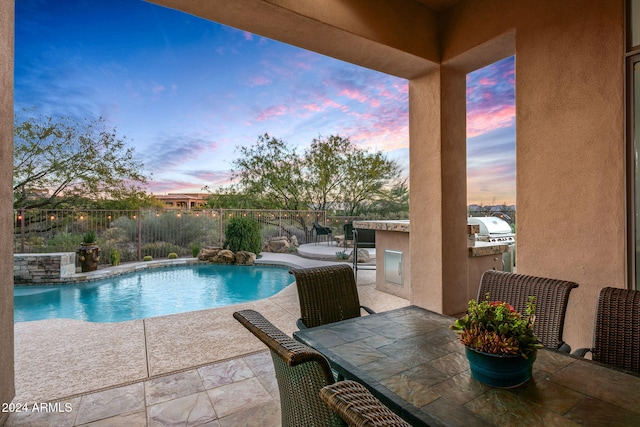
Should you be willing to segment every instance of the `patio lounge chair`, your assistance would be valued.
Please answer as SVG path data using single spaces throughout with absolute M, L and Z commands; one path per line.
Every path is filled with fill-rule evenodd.
M 572 353 L 581 357 L 585 356 L 587 352 L 591 352 L 593 360 L 633 372 L 640 373 L 640 291 L 608 287 L 604 287 L 600 292 L 597 306 L 594 335 L 594 343 L 593 348 L 581 348 Z
M 342 381 L 323 387 L 320 392 L 321 399 L 344 420 L 350 427 L 363 426 L 408 427 L 412 426 L 397 415 L 376 398 L 362 385 L 354 381 L 348 380 Z
M 521 313 L 525 311 L 529 296 L 535 296 L 536 310 L 536 321 L 534 325 L 534 332 L 539 340 L 546 348 L 568 353 L 571 348 L 563 340 L 563 327 L 569 295 L 573 288 L 578 287 L 577 283 L 566 281 L 511 273 L 500 271 L 490 270 L 483 273 L 478 294 L 478 301 L 484 300 L 488 292 L 491 301 L 503 301 L 508 303 Z
M 351 318 L 360 317 L 362 308 L 370 314 L 375 313 L 372 309 L 360 305 L 356 282 L 353 270 L 348 264 L 337 264 L 327 266 L 291 269 L 289 273 L 294 274 L 299 297 L 301 317 L 297 322 L 298 329 L 309 328 Z
M 314 223 L 313 221 L 313 226 L 315 233 L 315 242 L 317 245 L 318 241 L 318 237 L 323 235 L 326 236 L 326 240 L 328 245 L 332 239 L 332 231 L 329 227 L 325 227 L 321 225 L 316 221 Z
M 266 345 L 270 350 L 274 366 L 280 397 L 282 421 L 282 427 L 328 426 L 346 426 L 345 422 L 323 402 L 320 396 L 320 390 L 324 387 L 335 383 L 334 378 L 328 362 L 324 356 L 314 349 L 293 339 L 272 324 L 259 313 L 252 310 L 244 310 L 233 313 L 233 317 L 237 320 Z M 373 408 L 369 412 L 383 414 L 389 410 L 379 401 L 375 402 L 372 395 L 369 400 Z M 370 424 L 374 425 L 397 425 L 395 424 Z

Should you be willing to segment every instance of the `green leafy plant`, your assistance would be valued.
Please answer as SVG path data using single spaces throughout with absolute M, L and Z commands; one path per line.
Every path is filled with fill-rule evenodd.
M 200 245 L 197 243 L 193 243 L 190 248 L 191 249 L 191 253 L 194 258 L 197 257 L 200 252 Z
M 340 252 L 336 252 L 336 256 L 338 260 L 343 260 L 348 259 L 349 255 L 345 252 L 347 251 L 338 251 Z
M 178 258 L 178 255 L 174 252 L 168 254 L 168 259 L 174 259 Z
M 459 335 L 460 340 L 464 345 L 482 352 L 503 355 L 515 355 L 519 354 L 525 357 L 532 352 L 543 347 L 534 334 L 533 329 L 536 308 L 534 296 L 530 296 L 527 303 L 525 315 L 520 314 L 510 305 L 504 302 L 496 301 L 489 301 L 489 294 L 481 303 L 474 300 L 469 301 L 467 314 L 449 327 Z
M 243 218 L 232 218 L 227 225 L 225 233 L 225 237 L 224 248 L 228 249 L 234 252 L 241 251 L 246 251 L 254 253 L 258 255 L 261 249 L 262 243 L 259 223 L 251 218 L 241 217 Z
M 116 266 L 120 264 L 121 259 L 121 255 L 119 251 L 117 249 L 113 248 L 110 251 L 110 257 L 111 265 Z
M 95 231 L 90 231 L 86 233 L 85 233 L 82 240 L 82 243 L 87 244 L 95 243 L 96 241 L 96 235 Z
M 144 257 L 143 260 L 144 261 L 146 262 L 154 260 L 153 259 L 153 257 L 149 255 L 148 255 Z

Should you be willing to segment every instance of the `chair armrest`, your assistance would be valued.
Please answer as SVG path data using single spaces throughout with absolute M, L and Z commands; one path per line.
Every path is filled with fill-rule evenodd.
M 364 426 L 409 427 L 412 426 L 401 418 L 370 393 L 370 391 L 360 384 L 354 381 L 347 380 L 345 381 L 340 381 L 324 387 L 320 390 L 320 396 L 323 401 L 351 427 Z
M 297 326 L 299 330 L 307 329 L 307 327 L 304 323 L 302 319 L 303 318 L 299 318 L 296 322 L 296 326 Z
M 573 353 L 570 353 L 575 356 L 582 357 L 584 357 L 586 354 L 587 353 L 592 351 L 592 349 L 586 348 L 578 348 L 580 349 L 576 349 Z
M 571 347 L 566 343 L 562 343 L 558 349 L 556 350 L 559 352 L 563 353 L 567 353 L 567 354 L 571 353 Z
M 371 314 L 375 314 L 375 311 L 370 308 L 366 306 L 362 306 L 361 304 L 360 308 L 366 311 L 367 313 Z

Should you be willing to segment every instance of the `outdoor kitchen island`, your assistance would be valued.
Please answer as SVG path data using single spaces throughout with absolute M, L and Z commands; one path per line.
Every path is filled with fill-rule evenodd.
M 411 288 L 410 265 L 411 261 L 409 240 L 410 230 L 410 220 L 361 220 L 352 222 L 354 229 L 364 229 L 375 230 L 376 266 L 376 289 L 407 299 L 411 300 Z M 466 301 L 476 298 L 482 273 L 490 269 L 503 270 L 502 254 L 509 250 L 509 246 L 501 243 L 477 241 L 473 238 L 479 230 L 477 225 L 468 225 L 468 258 L 468 282 L 461 286 L 466 286 Z

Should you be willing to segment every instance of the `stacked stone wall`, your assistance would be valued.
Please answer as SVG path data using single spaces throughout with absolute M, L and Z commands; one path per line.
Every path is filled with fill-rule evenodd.
M 14 283 L 19 284 L 32 284 L 53 283 L 66 282 L 65 278 L 69 278 L 75 274 L 76 270 L 75 259 L 77 255 L 73 252 L 62 252 L 60 253 L 34 254 L 14 254 Z

